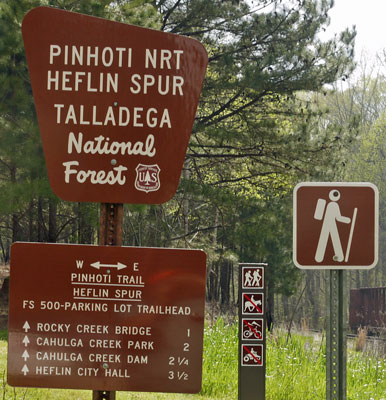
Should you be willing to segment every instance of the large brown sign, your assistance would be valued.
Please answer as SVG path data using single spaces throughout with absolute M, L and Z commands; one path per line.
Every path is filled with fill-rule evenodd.
M 199 391 L 201 386 L 205 289 L 206 256 L 203 251 L 190 250 L 25 243 L 17 243 L 12 246 L 9 315 L 8 383 L 13 386 L 130 391 L 149 391 L 193 393 Z
M 202 86 L 208 59 L 205 49 L 198 41 L 189 38 L 47 7 L 39 7 L 29 12 L 23 20 L 22 31 L 49 178 L 52 189 L 62 199 L 73 201 L 92 201 L 97 202 L 158 204 L 169 200 L 176 192 Z
M 294 190 L 293 243 L 293 259 L 296 266 L 300 268 L 319 269 L 357 269 L 362 268 L 366 269 L 374 267 L 378 260 L 378 190 L 376 186 L 370 183 L 357 183 L 353 182 L 341 183 L 324 183 L 310 182 L 298 184 Z

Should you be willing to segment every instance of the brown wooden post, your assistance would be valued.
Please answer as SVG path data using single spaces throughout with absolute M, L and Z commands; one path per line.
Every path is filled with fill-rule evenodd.
M 117 392 L 113 391 L 93 391 L 93 395 L 92 400 L 115 400 L 116 398 L 115 393 Z
M 123 228 L 123 204 L 101 203 L 100 216 L 99 241 L 99 245 L 120 246 L 123 244 L 122 232 Z
M 99 242 L 99 245 L 116 246 L 122 246 L 123 242 L 123 204 L 105 203 L 101 203 L 100 212 Z M 116 400 L 116 391 L 93 391 L 93 395 L 92 400 Z

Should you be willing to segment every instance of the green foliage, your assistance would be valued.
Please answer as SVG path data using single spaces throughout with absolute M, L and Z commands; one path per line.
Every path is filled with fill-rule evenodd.
M 278 330 L 269 339 L 267 349 L 267 375 L 268 379 L 267 384 L 268 399 L 325 399 L 326 386 L 325 345 L 317 339 L 311 336 L 303 336 L 296 334 L 288 338 L 284 332 Z M 288 397 L 284 397 L 286 392 Z
M 97 212 L 88 212 L 96 207 L 83 207 L 84 214 L 79 214 L 79 207 L 71 216 L 72 207 L 56 198 L 49 186 L 35 111 L 21 32 L 22 20 L 28 11 L 38 6 L 48 6 L 116 20 L 122 22 L 129 22 L 155 28 L 160 25 L 156 10 L 149 1 L 139 0 L 128 2 L 124 1 L 44 0 L 1 0 L 0 5 L 0 152 L 0 237 L 4 254 L 8 253 L 3 248 L 10 240 L 1 238 L 11 236 L 13 240 L 56 240 L 75 241 L 87 237 L 87 242 L 94 241 L 92 230 L 96 226 Z M 75 217 L 80 218 L 76 225 Z M 12 223 L 9 219 L 12 214 Z
M 201 247 L 208 252 L 208 276 L 213 277 L 208 296 L 229 306 L 229 293 L 235 266 L 238 261 L 263 261 L 269 264 L 268 282 L 271 293 L 292 293 L 299 278 L 298 271 L 291 267 L 291 191 L 295 183 L 306 178 L 327 176 L 326 171 L 333 173 L 339 152 L 345 144 L 349 135 L 337 136 L 334 130 L 322 130 L 319 121 L 321 111 L 309 96 L 309 91 L 316 91 L 353 70 L 352 55 L 355 31 L 344 31 L 339 39 L 321 42 L 316 34 L 328 24 L 328 12 L 333 2 L 315 0 L 276 2 L 267 1 L 181 0 L 120 0 L 116 1 L 50 0 L 3 0 L 0 4 L 0 86 L 3 95 L 0 107 L 0 238 L 27 239 L 70 241 L 95 240 L 97 208 L 72 206 L 55 198 L 48 186 L 20 31 L 21 21 L 28 10 L 39 5 L 50 6 L 189 36 L 202 42 L 209 52 L 209 65 L 178 193 L 168 204 L 157 206 L 127 206 L 125 213 L 125 244 L 136 245 L 180 247 Z M 59 216 L 56 227 L 52 229 L 55 212 Z
M 204 337 L 203 382 L 201 393 L 209 397 L 230 398 L 234 397 L 237 392 L 237 377 L 235 377 L 235 366 L 238 362 L 238 352 L 237 325 L 226 325 L 223 320 L 219 319 L 212 327 L 206 327 L 204 333 Z

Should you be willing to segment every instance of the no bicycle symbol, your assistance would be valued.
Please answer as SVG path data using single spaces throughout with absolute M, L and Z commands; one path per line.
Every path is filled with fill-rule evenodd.
M 263 345 L 252 345 L 242 344 L 241 347 L 241 365 L 244 366 L 263 366 Z
M 242 321 L 242 339 L 247 340 L 252 340 L 254 341 L 259 340 L 263 340 L 263 326 L 264 326 L 262 318 L 243 318 Z
M 264 297 L 263 293 L 243 293 L 242 302 L 242 312 L 243 314 L 254 315 L 263 315 L 264 311 Z

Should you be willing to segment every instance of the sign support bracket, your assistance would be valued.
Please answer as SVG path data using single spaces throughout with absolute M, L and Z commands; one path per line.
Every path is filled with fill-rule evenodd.
M 99 245 L 118 246 L 122 246 L 123 242 L 123 204 L 107 203 L 101 203 L 100 210 L 99 244 Z M 93 395 L 92 400 L 116 400 L 116 391 L 93 391 Z
M 327 363 L 326 374 L 326 400 L 347 400 L 346 380 L 347 370 L 346 362 L 347 360 L 347 323 L 346 290 L 346 272 L 342 270 L 330 270 L 329 274 L 327 296 L 327 312 L 326 359 Z

